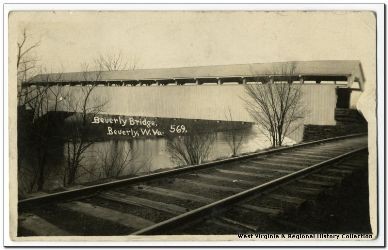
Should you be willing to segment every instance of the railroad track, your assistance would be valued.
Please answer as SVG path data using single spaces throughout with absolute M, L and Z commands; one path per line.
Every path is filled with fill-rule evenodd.
M 160 226 L 153 229 L 148 229 L 146 233 L 151 234 L 157 234 L 161 232 L 171 235 L 209 235 L 214 234 L 245 235 L 261 233 L 265 234 L 270 233 L 278 234 L 291 233 L 302 233 L 306 234 L 317 233 L 328 233 L 339 232 L 338 222 L 337 214 L 344 215 L 336 209 L 330 208 L 330 203 L 336 204 L 342 197 L 338 194 L 342 182 L 354 182 L 353 178 L 360 180 L 359 174 L 363 175 L 362 181 L 365 181 L 365 170 L 367 174 L 368 158 L 367 151 L 363 150 L 344 159 L 297 178 L 293 178 L 284 184 L 277 185 L 272 188 L 243 199 L 232 204 L 207 211 L 207 215 L 194 217 L 185 223 L 175 223 L 174 227 L 171 223 L 162 231 Z M 370 233 L 367 223 L 362 225 L 362 229 L 356 229 L 353 225 L 347 225 L 347 229 L 341 232 L 349 233 L 358 230 L 363 233 Z
M 253 232 L 270 229 L 271 222 L 266 228 L 263 224 L 276 215 L 283 214 L 340 182 L 347 176 L 367 165 L 367 135 L 355 135 L 317 141 L 298 145 L 195 166 L 176 169 L 146 176 L 117 181 L 19 201 L 18 236 L 46 236 L 55 235 L 59 236 L 78 235 L 107 235 L 191 234 L 228 233 Z M 253 220 L 259 224 L 252 223 L 252 218 L 257 218 Z

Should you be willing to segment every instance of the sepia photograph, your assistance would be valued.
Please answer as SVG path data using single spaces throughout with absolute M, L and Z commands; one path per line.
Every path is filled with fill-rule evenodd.
M 194 10 L 166 11 L 77 11 L 63 10 L 47 11 L 11 11 L 8 16 L 8 54 L 10 133 L 9 195 L 10 201 L 10 231 L 13 241 L 73 241 L 115 239 L 111 236 L 125 236 L 124 240 L 182 239 L 187 240 L 262 240 L 371 241 L 377 237 L 377 136 L 376 131 L 377 41 L 376 13 L 372 11 L 335 10 L 329 11 Z

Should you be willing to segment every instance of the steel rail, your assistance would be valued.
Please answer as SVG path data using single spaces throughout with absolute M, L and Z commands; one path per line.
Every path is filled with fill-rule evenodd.
M 328 160 L 315 164 L 311 166 L 295 172 L 289 174 L 276 179 L 225 198 L 217 201 L 213 203 L 200 207 L 196 209 L 177 216 L 132 233 L 131 235 L 147 235 L 156 234 L 159 232 L 164 232 L 169 229 L 178 227 L 178 226 L 190 221 L 197 219 L 201 216 L 203 216 L 211 214 L 213 210 L 218 209 L 224 208 L 229 205 L 234 204 L 250 196 L 254 195 L 258 195 L 270 189 L 278 186 L 287 182 L 293 181 L 299 177 L 303 176 L 321 168 L 325 166 L 331 165 L 341 160 L 354 155 L 363 151 L 367 151 L 367 145 L 366 147 L 362 147 L 332 158 Z
M 21 212 L 27 209 L 45 204 L 51 202 L 60 201 L 86 196 L 115 187 L 147 181 L 155 179 L 183 173 L 215 166 L 222 164 L 229 163 L 265 155 L 292 150 L 298 148 L 322 143 L 368 135 L 365 133 L 359 133 L 355 134 L 335 137 L 319 140 L 302 143 L 280 148 L 271 149 L 255 153 L 252 153 L 234 157 L 209 162 L 197 165 L 193 165 L 160 172 L 146 175 L 128 178 L 95 185 L 49 194 L 41 196 L 24 199 L 18 201 L 18 211 Z

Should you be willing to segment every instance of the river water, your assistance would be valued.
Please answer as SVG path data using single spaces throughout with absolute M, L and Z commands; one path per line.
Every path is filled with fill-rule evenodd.
M 180 165 L 172 160 L 167 149 L 167 138 L 154 138 L 151 139 L 113 140 L 98 141 L 91 145 L 86 151 L 83 156 L 82 167 L 79 172 L 76 182 L 81 183 L 89 182 L 111 177 L 129 176 L 147 174 L 151 172 L 165 170 L 176 167 Z M 253 152 L 270 147 L 270 142 L 255 125 L 239 132 L 244 135 L 238 154 Z M 49 163 L 50 171 L 50 178 L 45 182 L 46 189 L 54 189 L 63 186 L 63 170 L 66 165 L 66 147 L 63 147 L 63 154 L 57 157 Z M 232 155 L 232 151 L 227 138 L 227 134 L 223 132 L 217 132 L 208 157 L 207 161 L 226 158 Z M 110 168 L 109 165 L 114 160 L 119 167 L 114 168 Z M 296 142 L 286 138 L 284 144 L 289 145 Z

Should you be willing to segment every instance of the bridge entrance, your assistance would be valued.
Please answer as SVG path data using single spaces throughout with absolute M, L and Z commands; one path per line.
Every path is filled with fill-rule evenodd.
M 348 88 L 337 88 L 336 91 L 337 97 L 336 108 L 340 108 L 349 109 L 350 107 L 350 99 L 352 90 Z

